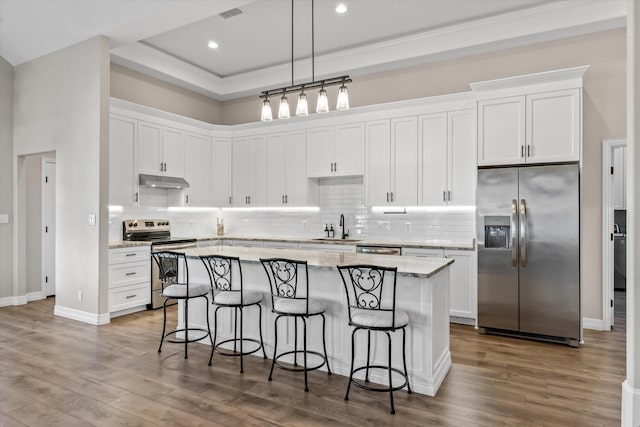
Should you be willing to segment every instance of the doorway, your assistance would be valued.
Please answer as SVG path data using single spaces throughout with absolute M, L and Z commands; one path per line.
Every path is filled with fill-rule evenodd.
M 603 248 L 603 330 L 617 329 L 626 325 L 615 325 L 615 312 L 620 312 L 626 307 L 618 307 L 626 304 L 626 139 L 610 139 L 603 141 L 603 222 L 602 230 Z
M 42 158 L 42 187 L 41 191 L 42 203 L 42 224 L 41 228 L 42 232 L 42 288 L 43 296 L 49 297 L 55 295 L 55 234 L 56 227 L 55 214 L 56 182 L 56 164 L 55 160 L 47 158 Z

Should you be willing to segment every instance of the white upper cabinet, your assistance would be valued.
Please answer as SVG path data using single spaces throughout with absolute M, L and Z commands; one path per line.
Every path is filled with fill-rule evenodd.
M 478 166 L 578 161 L 580 154 L 581 126 L 580 89 L 576 88 L 496 99 L 478 101 Z
M 232 201 L 232 143 L 231 138 L 225 137 L 214 137 L 212 143 L 212 161 L 211 165 L 212 185 L 212 205 L 218 207 L 227 207 L 231 205 Z
M 138 173 L 156 175 L 161 175 L 177 177 L 184 177 L 184 131 L 147 122 L 138 121 Z
M 419 116 L 419 148 L 420 178 L 418 184 L 419 204 L 431 206 L 444 205 L 469 206 L 475 204 L 476 165 L 475 160 L 475 109 L 461 110 Z
M 267 186 L 266 157 L 267 139 L 266 135 L 257 135 L 249 137 L 234 138 L 233 143 L 233 165 L 232 172 L 233 176 L 232 183 L 233 192 L 232 203 L 235 206 L 266 206 L 266 200 Z
M 367 122 L 365 127 L 366 153 L 365 196 L 365 203 L 370 206 L 391 205 L 415 205 L 417 201 L 417 120 L 415 116 L 400 118 L 386 119 Z
M 184 202 L 185 206 L 198 207 L 203 207 L 212 206 L 212 142 L 210 136 L 196 134 L 187 132 L 185 135 L 185 180 L 189 183 L 190 187 L 183 190 L 184 194 Z
M 109 189 L 109 204 L 114 205 L 130 206 L 136 204 L 138 200 L 138 192 L 136 168 L 136 146 L 137 120 L 126 117 L 113 114 L 110 117 L 110 158 Z
M 312 178 L 340 176 L 352 176 L 363 175 L 364 171 L 364 123 L 359 123 L 348 124 L 308 129 L 306 136 L 306 161 L 307 177 Z
M 267 205 L 272 206 L 304 206 L 306 202 L 306 189 L 305 148 L 306 132 L 302 130 L 272 134 L 268 134 L 267 143 Z

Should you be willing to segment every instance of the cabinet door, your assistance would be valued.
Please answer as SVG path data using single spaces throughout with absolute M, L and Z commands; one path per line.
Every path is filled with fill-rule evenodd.
M 525 162 L 525 96 L 478 101 L 478 165 L 497 165 L 520 164 Z
M 448 113 L 448 148 L 447 201 L 448 205 L 465 206 L 475 206 L 476 179 L 477 175 L 476 158 L 474 153 L 475 143 L 475 110 L 462 110 Z
M 395 118 L 391 120 L 391 193 L 391 204 L 404 206 L 417 204 L 418 168 L 418 128 L 416 115 L 411 117 Z
M 475 261 L 476 251 L 452 250 L 444 250 L 445 257 L 453 258 L 454 262 L 450 267 L 450 316 L 461 318 L 469 319 L 469 322 L 463 323 L 471 323 L 476 320 L 477 306 L 477 294 Z
M 185 136 L 183 131 L 176 129 L 164 127 L 163 130 L 163 152 L 162 156 L 164 164 L 164 175 L 176 177 L 184 177 L 184 140 Z
M 286 185 L 285 180 L 285 173 L 287 160 L 286 157 L 286 133 L 268 134 L 267 145 L 267 205 L 272 206 L 282 206 L 285 202 Z
M 335 126 L 334 171 L 334 176 L 355 176 L 364 174 L 365 144 L 365 134 L 363 122 L 343 125 Z
M 110 115 L 110 135 L 109 156 L 110 160 L 109 187 L 109 204 L 128 206 L 135 205 L 137 201 L 137 177 L 135 165 L 136 160 L 135 147 L 137 124 L 136 120 L 121 116 Z
M 614 147 L 613 154 L 614 173 L 613 178 L 613 189 L 614 209 L 626 209 L 626 179 L 625 177 L 626 163 L 625 159 L 626 155 L 626 147 Z
M 571 161 L 579 161 L 579 156 L 581 120 L 580 113 L 580 89 L 572 89 L 531 95 L 527 95 L 527 162 L 533 163 Z
M 285 204 L 288 206 L 305 206 L 307 202 L 307 187 L 308 189 L 306 174 L 306 133 L 303 129 L 302 131 L 294 131 L 286 133 L 286 159 L 285 186 L 286 190 L 285 197 Z
M 312 128 L 307 130 L 306 152 L 306 161 L 307 177 L 313 178 L 316 177 L 327 177 L 333 175 L 333 169 L 332 165 L 334 160 L 334 129 L 331 127 Z
M 248 170 L 247 171 L 249 187 L 249 204 L 252 206 L 266 206 L 267 184 L 266 156 L 267 154 L 267 139 L 266 135 L 249 136 Z
M 386 119 L 382 120 L 372 121 L 366 123 L 366 168 L 367 172 L 365 176 L 366 184 L 365 203 L 370 206 L 377 206 L 386 205 L 391 202 L 391 160 L 390 162 L 391 149 L 390 120 Z
M 233 138 L 232 171 L 232 206 L 244 206 L 248 205 L 249 187 L 249 174 L 251 171 L 248 165 L 249 163 L 249 141 L 248 137 Z
M 162 130 L 161 126 L 146 122 L 140 121 L 138 123 L 137 159 L 138 165 L 138 174 L 162 175 Z
M 419 171 L 419 204 L 424 205 L 433 206 L 444 205 L 446 202 L 447 180 L 447 113 L 436 113 L 419 116 L 419 160 L 420 164 Z
M 222 137 L 214 137 L 212 149 L 212 185 L 213 197 L 212 202 L 214 206 L 221 207 L 231 206 L 232 198 L 231 186 L 232 180 L 232 143 L 230 138 Z
M 185 179 L 191 186 L 184 191 L 185 195 L 185 206 L 204 207 L 212 206 L 212 177 L 211 172 L 212 146 L 211 137 L 204 135 L 186 133 L 185 138 Z

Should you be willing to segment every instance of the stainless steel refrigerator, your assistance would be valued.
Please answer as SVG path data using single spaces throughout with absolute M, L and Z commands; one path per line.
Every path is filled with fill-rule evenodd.
M 478 324 L 480 332 L 504 334 L 565 343 L 577 347 L 580 339 L 580 254 L 579 169 L 577 164 L 557 165 L 486 169 L 479 169 L 477 203 L 478 283 Z

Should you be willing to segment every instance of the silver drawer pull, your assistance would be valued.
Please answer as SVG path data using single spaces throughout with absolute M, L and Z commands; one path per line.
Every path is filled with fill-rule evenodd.
M 127 257 L 134 256 L 138 255 L 135 253 L 129 253 L 125 255 Z
M 126 300 L 127 299 L 133 298 L 137 296 L 137 294 L 132 294 L 134 295 L 130 295 L 126 296 Z
M 137 272 L 130 272 L 125 274 L 127 275 L 125 276 L 131 276 L 137 274 Z

